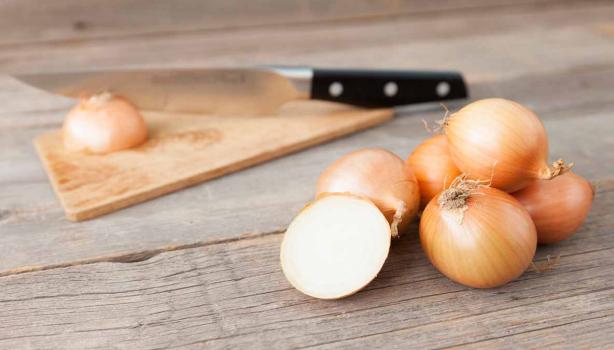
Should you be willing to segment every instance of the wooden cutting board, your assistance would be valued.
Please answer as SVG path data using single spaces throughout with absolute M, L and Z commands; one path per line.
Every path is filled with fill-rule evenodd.
M 357 131 L 385 122 L 393 117 L 393 111 L 388 109 L 372 110 L 355 109 L 323 103 L 303 102 L 290 104 L 276 115 L 264 116 L 225 116 L 174 114 L 143 112 L 149 131 L 148 141 L 139 147 L 106 155 L 91 155 L 64 151 L 60 130 L 44 133 L 35 139 L 34 143 L 55 191 L 63 206 L 68 219 L 78 221 L 92 218 L 180 189 Z

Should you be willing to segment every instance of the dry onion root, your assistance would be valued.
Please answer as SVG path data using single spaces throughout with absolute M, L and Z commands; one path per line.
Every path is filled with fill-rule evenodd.
M 368 148 L 349 153 L 336 161 L 323 172 L 318 181 L 317 186 L 316 196 L 328 193 L 349 193 L 368 198 L 375 203 L 385 216 L 391 225 L 391 231 L 393 236 L 403 233 L 419 209 L 420 193 L 417 181 L 410 167 L 400 158 L 387 150 L 376 148 Z
M 443 128 L 448 139 L 452 158 L 460 171 L 479 179 L 490 178 L 493 173 L 492 186 L 508 192 L 517 191 L 537 179 L 551 179 L 568 169 L 568 165 L 561 163 L 555 168 L 549 168 L 547 163 L 548 153 L 548 141 L 544 126 L 536 115 L 521 105 L 509 100 L 493 98 L 476 101 L 464 107 L 443 122 Z
M 458 176 L 460 172 L 452 160 L 449 152 L 447 139 L 445 135 L 436 135 L 422 142 L 412 153 L 408 158 L 407 162 L 414 173 L 418 182 L 421 196 L 421 207 L 424 208 L 434 196 L 438 194 Z
M 586 219 L 591 208 L 594 195 L 592 187 L 589 182 L 577 174 L 571 172 L 567 172 L 549 181 L 538 180 L 512 195 L 528 210 L 536 226 L 538 242 L 542 244 L 556 243 L 573 235 Z
M 135 106 L 123 98 L 105 92 L 80 101 L 68 114 L 63 125 L 63 135 L 64 147 L 69 151 L 83 151 L 98 154 L 105 154 L 134 147 L 143 143 L 147 137 L 147 128 L 144 120 Z
M 453 281 L 475 288 L 485 288 L 501 286 L 521 275 L 531 263 L 536 250 L 537 238 L 535 226 L 526 209 L 510 195 L 502 191 L 483 185 L 479 182 L 469 180 L 465 177 L 458 177 L 449 188 L 431 200 L 422 214 L 420 225 L 420 238 L 424 252 L 436 268 Z
M 280 258 L 283 271 L 289 282 L 297 289 L 307 295 L 323 299 L 335 299 L 350 295 L 365 287 L 380 271 L 388 255 L 391 240 L 390 227 L 386 219 L 377 207 L 370 200 L 347 194 L 330 194 L 321 197 L 304 208 L 294 219 L 285 233 L 281 248 Z

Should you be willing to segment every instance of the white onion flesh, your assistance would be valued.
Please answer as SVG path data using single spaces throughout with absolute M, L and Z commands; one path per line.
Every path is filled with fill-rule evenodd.
M 283 272 L 290 283 L 304 294 L 321 299 L 334 299 L 353 294 L 363 288 L 378 274 L 384 263 L 388 254 L 391 240 L 390 225 L 378 208 L 369 200 L 346 194 L 330 194 L 320 198 L 303 209 L 293 220 L 284 236 L 280 255 Z

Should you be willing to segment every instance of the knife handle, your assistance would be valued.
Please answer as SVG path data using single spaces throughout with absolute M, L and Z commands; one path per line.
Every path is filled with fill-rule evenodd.
M 449 71 L 438 71 L 366 70 L 314 69 L 311 88 L 311 99 L 339 102 L 364 107 L 390 107 L 417 103 L 439 101 L 452 99 L 467 98 L 468 92 L 462 76 L 459 72 Z

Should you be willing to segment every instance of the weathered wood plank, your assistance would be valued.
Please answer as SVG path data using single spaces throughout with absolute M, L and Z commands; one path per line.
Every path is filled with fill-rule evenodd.
M 296 211 L 312 197 L 315 182 L 322 169 L 342 154 L 361 147 L 376 146 L 389 148 L 404 158 L 426 135 L 420 119 L 435 120 L 442 116 L 439 106 L 425 110 L 411 109 L 384 126 L 316 148 L 151 201 L 98 219 L 76 224 L 66 221 L 31 144 L 33 138 L 48 127 L 31 126 L 15 129 L 0 129 L 0 185 L 3 191 L 0 206 L 0 273 L 60 263 L 125 255 L 130 257 L 133 252 L 161 249 L 165 247 L 228 239 L 249 235 L 283 230 Z M 576 172 L 592 180 L 614 174 L 614 154 L 603 150 L 614 149 L 614 138 L 610 132 L 612 104 L 608 95 L 614 70 L 598 69 L 593 71 L 567 72 L 562 79 L 559 74 L 477 85 L 474 89 L 474 97 L 501 96 L 513 98 L 532 107 L 544 120 L 549 133 L 552 158 L 564 157 L 576 163 Z M 61 113 L 55 113 L 51 119 L 61 120 Z M 578 85 L 583 87 L 582 94 L 578 95 Z M 37 119 L 47 114 L 30 115 Z
M 78 349 L 127 348 L 152 349 L 165 347 L 200 348 L 286 348 L 293 347 L 354 348 L 358 346 L 372 348 L 435 348 L 505 341 L 505 336 L 531 349 L 565 338 L 565 345 L 572 348 L 586 344 L 611 344 L 614 339 L 610 331 L 614 323 L 614 270 L 606 267 L 614 264 L 614 213 L 610 209 L 614 203 L 614 181 L 599 182 L 594 208 L 585 226 L 568 241 L 538 249 L 538 259 L 543 260 L 547 254 L 561 255 L 558 265 L 548 273 L 527 272 L 519 279 L 501 288 L 482 290 L 469 289 L 447 280 L 430 265 L 422 253 L 415 232 L 395 242 L 390 256 L 380 276 L 365 290 L 351 297 L 336 301 L 315 300 L 299 293 L 286 282 L 279 268 L 278 255 L 281 235 L 277 234 L 160 254 L 148 260 L 129 264 L 101 263 L 2 277 L 0 325 L 0 348 L 49 348 Z M 545 343 L 533 332 L 549 332 Z M 590 343 L 585 332 L 588 323 L 592 331 Z
M 259 0 L 246 3 L 240 0 L 214 1 L 182 0 L 170 2 L 162 0 L 108 0 L 103 2 L 71 0 L 61 0 L 42 2 L 34 0 L 5 0 L 0 3 L 0 45 L 21 44 L 35 42 L 66 40 L 77 40 L 158 33 L 177 33 L 201 30 L 224 30 L 260 26 L 279 26 L 298 23 L 302 24 L 327 21 L 360 19 L 406 15 L 420 15 L 450 11 L 474 10 L 496 7 L 529 7 L 546 4 L 557 5 L 555 0 L 467 0 L 457 1 L 409 0 L 399 1 L 373 0 L 295 1 L 289 2 L 281 0 Z

